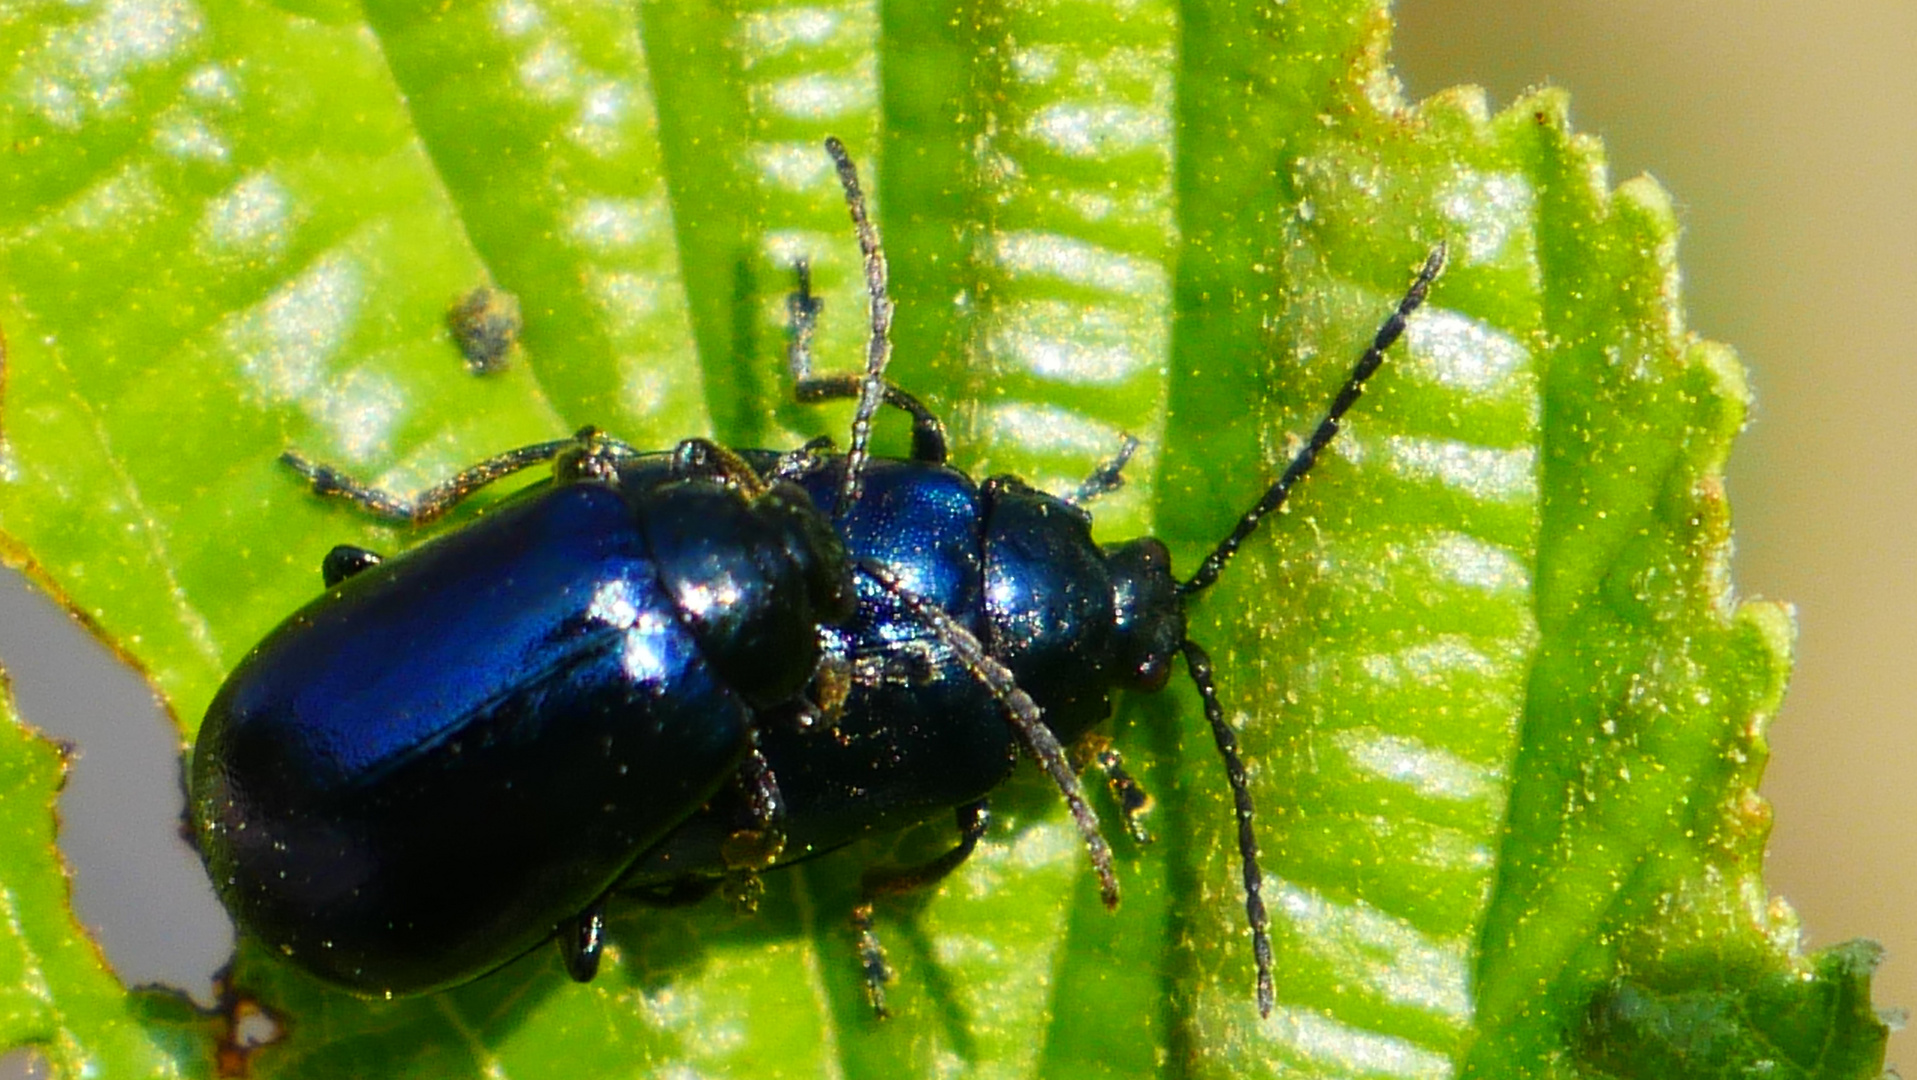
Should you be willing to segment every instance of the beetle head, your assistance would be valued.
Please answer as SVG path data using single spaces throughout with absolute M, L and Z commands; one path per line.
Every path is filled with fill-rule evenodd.
M 1114 592 L 1114 677 L 1126 688 L 1148 691 L 1161 690 L 1167 682 L 1174 657 L 1186 639 L 1186 623 L 1182 596 L 1170 569 L 1170 555 L 1164 544 L 1155 538 L 1142 538 L 1105 549 L 1105 560 Z

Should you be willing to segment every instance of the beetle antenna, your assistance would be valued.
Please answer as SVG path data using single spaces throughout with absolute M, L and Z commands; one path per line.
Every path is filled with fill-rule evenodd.
M 1265 517 L 1281 509 L 1294 485 L 1311 471 L 1319 455 L 1338 434 L 1344 416 L 1363 394 L 1365 384 L 1381 364 L 1386 350 L 1400 338 L 1409 317 L 1424 303 L 1429 288 L 1444 266 L 1447 250 L 1442 242 L 1431 251 L 1409 289 L 1375 335 L 1370 346 L 1361 357 L 1305 446 L 1297 453 L 1279 479 L 1250 510 L 1243 515 L 1232 532 L 1219 543 L 1189 580 L 1179 586 L 1180 595 L 1189 596 L 1214 585 L 1221 571 Z
M 1269 1017 L 1274 1004 L 1273 965 L 1268 916 L 1262 895 L 1262 873 L 1258 860 L 1259 852 L 1253 825 L 1254 811 L 1247 778 L 1234 731 L 1224 718 L 1209 655 L 1197 644 L 1187 639 L 1182 645 L 1188 671 L 1203 700 L 1205 714 L 1224 764 L 1234 803 L 1246 901 L 1247 920 L 1252 932 L 1257 976 L 1257 999 L 1261 1017 Z
M 500 479 L 560 457 L 567 452 L 593 445 L 617 446 L 621 451 L 630 449 L 605 439 L 594 429 L 584 428 L 572 437 L 514 449 L 483 460 L 413 496 L 398 494 L 367 484 L 331 466 L 311 460 L 296 450 L 288 449 L 281 454 L 280 461 L 306 479 L 312 491 L 319 495 L 341 498 L 381 521 L 419 527 L 434 521 L 474 493 Z
M 937 605 L 909 591 L 889 569 L 872 559 L 860 559 L 856 566 L 904 605 L 1005 707 L 1011 724 L 1021 743 L 1059 787 L 1088 849 L 1099 883 L 1101 898 L 1107 909 L 1115 907 L 1120 899 L 1109 847 L 1103 836 L 1095 811 L 1087 800 L 1079 780 L 1055 734 L 1043 721 L 1041 708 L 1018 686 L 1011 671 L 988 654 L 981 642 Z
M 853 420 L 843 476 L 834 514 L 841 521 L 856 503 L 860 493 L 872 422 L 883 400 L 885 388 L 883 376 L 891 354 L 890 330 L 894 308 L 887 292 L 887 265 L 875 226 L 871 223 L 855 165 L 841 140 L 829 135 L 824 145 L 835 166 L 862 251 L 870 311 L 870 327 L 866 367 Z

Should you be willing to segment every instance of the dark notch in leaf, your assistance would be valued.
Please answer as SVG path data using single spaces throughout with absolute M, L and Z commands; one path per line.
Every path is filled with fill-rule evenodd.
M 115 978 L 96 946 L 70 912 L 67 872 L 55 845 L 53 807 L 67 767 L 65 752 L 24 725 L 15 712 L 4 672 L 0 672 L 0 825 L 0 991 L 0 1047 L 35 1049 L 60 1076 L 161 1076 L 180 1071 L 209 1076 L 218 1023 L 195 1010 L 183 995 L 153 991 L 127 991 Z

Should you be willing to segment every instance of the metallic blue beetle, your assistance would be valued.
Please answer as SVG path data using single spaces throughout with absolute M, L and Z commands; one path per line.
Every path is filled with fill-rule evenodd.
M 924 405 L 883 380 L 891 323 L 883 257 L 844 147 L 828 139 L 865 256 L 873 328 L 864 377 L 814 377 L 808 348 L 817 311 L 803 264 L 793 304 L 792 363 L 800 399 L 859 398 L 849 449 L 840 456 L 823 440 L 789 453 L 732 452 L 698 439 L 665 453 L 640 453 L 595 431 L 498 455 L 407 501 L 288 453 L 315 488 L 392 519 L 422 524 L 499 477 L 550 461 L 555 474 L 478 522 L 388 560 L 352 547 L 335 548 L 323 566 L 328 592 L 272 632 L 227 680 L 210 709 L 193 762 L 191 814 L 204 860 L 238 925 L 316 975 L 362 994 L 427 993 L 470 980 L 556 935 L 575 979 L 595 974 L 609 896 L 673 899 L 956 809 L 961 840 L 950 852 L 922 866 L 869 873 L 855 918 L 872 1002 L 882 1015 L 886 967 L 871 924 L 871 899 L 937 881 L 970 855 L 988 822 L 986 800 L 1025 749 L 1056 779 L 1086 837 L 1108 906 L 1118 899 L 1108 850 L 1063 749 L 1109 715 L 1112 688 L 1160 690 L 1180 652 L 1197 684 L 1234 793 L 1261 1012 L 1272 1008 L 1271 960 L 1247 783 L 1203 650 L 1187 638 L 1184 609 L 1314 464 L 1442 266 L 1435 250 L 1297 458 L 1188 581 L 1175 580 L 1165 546 L 1149 538 L 1100 549 L 1080 504 L 1117 485 L 1132 444 L 1063 500 L 1002 476 L 979 483 L 945 465 L 945 431 Z M 870 459 L 865 444 L 882 403 L 914 419 L 911 460 Z M 1131 824 L 1143 800 L 1113 754 L 1102 758 Z
M 273 631 L 228 678 L 211 705 L 193 761 L 192 813 L 200 848 L 222 898 L 241 927 L 319 976 L 358 991 L 385 994 L 431 991 L 470 980 L 553 935 L 555 926 L 591 910 L 635 858 L 702 803 L 751 756 L 756 713 L 798 697 L 818 664 L 820 627 L 853 614 L 848 563 L 834 532 L 797 487 L 726 474 L 700 444 L 606 468 L 625 453 L 589 435 L 566 447 L 555 480 L 511 501 L 474 527 L 452 532 L 387 561 L 347 548 L 328 556 L 328 591 Z

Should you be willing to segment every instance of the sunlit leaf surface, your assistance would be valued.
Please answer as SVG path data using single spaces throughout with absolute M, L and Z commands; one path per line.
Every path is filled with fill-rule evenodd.
M 391 551 L 412 539 L 308 495 L 275 460 L 289 445 L 398 489 L 417 489 L 484 455 L 596 423 L 641 446 L 705 433 L 733 445 L 784 447 L 845 428 L 845 411 L 791 405 L 781 352 L 793 262 L 809 259 L 826 303 L 818 353 L 834 369 L 856 365 L 866 330 L 857 252 L 821 139 L 843 137 L 865 169 L 899 301 L 894 376 L 951 421 L 958 463 L 1065 491 L 1132 434 L 1144 443 L 1125 490 L 1098 503 L 1101 536 L 1163 535 L 1189 568 L 1281 468 L 1429 250 L 1447 242 L 1452 264 L 1312 480 L 1192 612 L 1251 765 L 1279 969 L 1277 1012 L 1258 1018 L 1227 789 L 1192 692 L 1124 704 L 1113 732 L 1158 800 L 1149 848 L 1116 836 L 1126 903 L 1105 914 L 1054 792 L 1031 775 L 1010 785 L 979 855 L 935 893 L 885 904 L 879 919 L 899 975 L 887 1023 L 867 1010 L 847 919 L 864 865 L 949 844 L 948 822 L 770 875 L 761 909 L 620 910 L 600 980 L 578 988 L 543 949 L 470 986 L 422 1000 L 366 1002 L 323 988 L 250 946 L 234 982 L 285 1022 L 285 1039 L 252 1057 L 255 1076 L 579 1077 L 584 1076 L 1872 1076 L 1884 1033 L 1867 1000 L 1868 950 L 1799 956 L 1792 918 L 1758 876 L 1769 812 L 1754 791 L 1788 664 L 1788 615 L 1734 596 L 1720 467 L 1747 405 L 1736 358 L 1684 329 L 1669 205 L 1649 180 L 1612 188 L 1597 144 L 1569 132 L 1562 95 L 1542 92 L 1493 117 L 1473 90 L 1407 103 L 1386 66 L 1387 16 L 1378 3 L 630 4 L 601 1 L 29 0 L 0 11 L 0 319 L 8 343 L 0 418 L 0 553 L 28 567 L 148 673 L 190 736 L 225 671 L 277 620 L 317 591 L 319 557 L 339 541 Z M 159 996 L 126 997 L 73 926 L 50 836 L 58 757 L 15 726 L 2 742 L 0 1018 L 8 1045 L 36 1045 L 63 1075 L 209 1075 L 221 1026 Z M 518 295 L 525 327 L 510 371 L 470 375 L 447 324 L 459 298 L 488 284 Z

